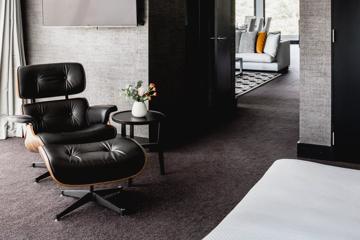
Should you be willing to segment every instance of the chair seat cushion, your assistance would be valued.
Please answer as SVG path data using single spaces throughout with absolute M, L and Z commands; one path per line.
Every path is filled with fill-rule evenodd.
M 111 139 L 116 137 L 117 133 L 116 128 L 112 126 L 103 124 L 95 124 L 80 130 L 70 132 L 52 133 L 45 132 L 37 134 L 45 145 L 50 144 L 79 144 L 83 143 L 96 142 Z
M 62 184 L 69 185 L 84 185 L 110 182 L 129 178 L 134 176 L 140 172 L 143 168 L 146 160 L 144 151 L 142 147 L 131 139 L 119 137 L 106 141 L 85 144 L 61 145 L 46 145 L 40 148 L 40 152 L 54 178 Z

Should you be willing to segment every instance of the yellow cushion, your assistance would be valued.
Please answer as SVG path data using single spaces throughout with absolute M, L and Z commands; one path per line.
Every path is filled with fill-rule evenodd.
M 265 32 L 259 32 L 257 37 L 256 46 L 256 53 L 263 53 L 266 41 L 267 33 Z

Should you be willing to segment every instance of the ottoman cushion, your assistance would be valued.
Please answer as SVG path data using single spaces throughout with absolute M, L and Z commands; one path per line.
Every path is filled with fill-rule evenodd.
M 110 140 L 86 144 L 54 145 L 46 145 L 40 148 L 40 152 L 46 163 L 53 177 L 60 183 L 66 185 L 85 185 L 106 182 L 115 181 L 132 177 L 140 172 L 144 167 L 146 159 L 145 154 L 142 147 L 134 141 L 127 138 L 118 137 Z

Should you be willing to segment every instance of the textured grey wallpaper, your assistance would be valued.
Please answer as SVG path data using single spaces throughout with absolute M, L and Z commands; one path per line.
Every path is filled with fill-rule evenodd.
M 119 89 L 128 83 L 142 80 L 148 83 L 148 30 L 147 19 L 145 26 L 129 28 L 63 27 L 47 27 L 42 25 L 42 0 L 22 0 L 26 46 L 26 50 L 28 64 L 33 64 L 70 61 L 83 63 L 87 76 L 87 84 L 86 91 L 81 95 L 88 98 L 90 104 L 117 104 L 120 110 L 129 109 L 130 106 L 119 93 Z
M 300 39 L 301 37 L 300 52 L 301 57 L 300 64 L 300 77 L 301 81 L 300 88 L 300 142 L 303 143 L 331 146 L 331 0 L 300 0 Z

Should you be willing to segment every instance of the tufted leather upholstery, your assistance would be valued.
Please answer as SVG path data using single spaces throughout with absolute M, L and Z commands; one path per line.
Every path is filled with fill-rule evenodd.
M 81 185 L 90 185 L 90 190 L 85 193 L 81 191 L 72 191 L 69 196 L 81 197 L 79 201 L 75 203 L 56 216 L 57 220 L 72 211 L 90 201 L 94 201 L 118 213 L 124 214 L 125 209 L 115 205 L 107 200 L 108 193 L 118 193 L 120 189 L 94 190 L 95 185 L 112 182 L 116 182 L 134 177 L 141 172 L 144 167 L 146 159 L 144 150 L 140 145 L 131 139 L 116 137 L 117 133 L 116 129 L 108 124 L 110 113 L 116 111 L 118 107 L 111 105 L 89 106 L 88 101 L 83 98 L 69 99 L 69 95 L 80 93 L 85 89 L 85 74 L 82 65 L 77 63 L 62 63 L 58 64 L 35 65 L 18 68 L 19 94 L 22 99 L 31 99 L 31 103 L 22 105 L 24 116 L 13 117 L 9 119 L 28 124 L 26 134 L 25 145 L 28 150 L 40 153 L 49 171 L 36 178 L 37 182 L 51 175 L 59 184 L 72 186 Z M 34 102 L 39 98 L 56 97 L 65 95 L 65 100 Z M 65 190 L 61 193 L 66 196 Z
M 111 112 L 117 111 L 117 107 L 113 105 L 89 106 L 88 101 L 84 98 L 75 98 L 71 99 L 37 102 L 23 105 L 23 113 L 31 117 L 33 133 L 27 135 L 27 148 L 31 151 L 37 151 L 37 147 L 44 144 L 71 144 L 86 143 L 106 140 L 114 138 L 118 135 L 115 127 L 108 125 L 109 117 Z M 82 92 L 86 84 L 86 80 L 84 70 L 81 64 L 77 63 L 58 63 L 54 64 L 32 65 L 18 68 L 19 93 L 20 97 L 26 99 L 35 99 L 48 97 L 65 96 Z
M 115 138 L 117 134 L 116 128 L 106 124 L 108 120 L 111 111 L 116 111 L 116 107 L 111 106 L 91 111 L 91 116 L 89 116 L 89 106 L 87 100 L 82 98 L 77 99 L 61 100 L 28 104 L 23 105 L 23 113 L 33 117 L 33 127 L 36 134 L 44 144 L 73 144 L 95 142 Z M 95 120 L 93 115 L 98 116 Z
M 144 151 L 137 143 L 130 139 L 119 137 L 114 139 L 106 141 L 88 144 L 70 145 L 46 145 L 42 147 L 40 152 L 47 162 L 53 176 L 59 183 L 66 185 L 90 185 L 96 183 L 115 181 L 132 177 L 137 174 L 143 169 L 146 160 Z
M 23 105 L 23 110 L 24 114 L 32 116 L 35 119 L 36 123 L 34 127 L 35 132 L 48 132 L 52 133 L 61 132 L 67 132 L 86 128 L 88 126 L 86 118 L 87 110 L 89 107 L 87 100 L 78 98 L 78 99 L 61 100 L 44 102 L 40 102 L 31 104 L 27 104 Z
M 117 111 L 117 107 L 112 105 L 100 105 L 96 106 L 93 106 L 88 108 L 87 115 L 87 119 L 89 124 L 99 123 L 103 123 L 105 124 L 109 121 L 110 113 Z
M 71 95 L 83 92 L 86 86 L 85 73 L 82 65 L 78 63 L 57 63 L 53 64 L 47 64 L 23 66 L 18 68 L 19 94 L 22 99 L 33 99 L 50 97 Z
M 37 134 L 44 144 L 76 144 L 83 143 L 96 142 L 114 138 L 116 137 L 117 133 L 116 129 L 112 126 L 103 124 L 93 124 L 86 128 L 80 130 L 67 132 L 61 132 L 55 133 L 43 132 Z

